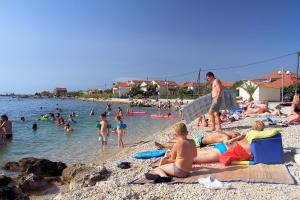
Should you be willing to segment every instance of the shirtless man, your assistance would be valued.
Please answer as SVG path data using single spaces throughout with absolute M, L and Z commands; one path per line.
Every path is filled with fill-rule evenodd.
M 220 132 L 221 128 L 220 118 L 218 114 L 219 113 L 222 102 L 222 98 L 221 96 L 223 91 L 223 87 L 220 80 L 216 79 L 213 73 L 212 72 L 208 72 L 206 75 L 207 81 L 211 82 L 212 84 L 212 104 L 208 112 L 212 125 L 211 131 L 219 130 Z
M 99 130 L 99 136 L 101 137 L 102 145 L 107 145 L 107 139 L 109 131 L 108 128 L 108 123 L 106 118 L 106 114 L 102 113 L 100 118 L 100 122 L 101 128 Z
M 0 127 L 0 133 L 3 134 L 4 134 L 5 138 L 11 138 L 12 136 L 12 124 L 10 120 L 9 121 L 7 115 L 3 115 L 1 116 Z
M 154 172 L 161 177 L 173 176 L 176 177 L 183 178 L 188 176 L 190 171 L 191 171 L 193 162 L 195 157 L 197 156 L 197 152 L 195 143 L 192 139 L 187 139 L 187 135 L 188 133 L 186 125 L 183 123 L 178 123 L 174 125 L 174 129 L 177 142 L 174 145 L 171 152 L 170 156 L 165 156 L 165 157 L 161 159 L 159 167 L 155 168 Z

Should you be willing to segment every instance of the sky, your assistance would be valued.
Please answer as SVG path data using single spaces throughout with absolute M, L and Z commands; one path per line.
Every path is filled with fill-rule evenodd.
M 294 0 L 255 0 L 249 1 L 229 0 L 54 0 L 0 0 L 0 93 L 12 92 L 25 94 L 39 92 L 45 90 L 53 91 L 54 87 L 65 87 L 71 90 L 102 88 L 110 88 L 113 82 L 134 79 L 152 79 L 173 80 L 178 82 L 191 81 L 196 81 L 197 71 L 201 68 L 201 79 L 204 80 L 205 70 L 214 69 L 230 66 L 239 66 L 295 52 L 300 50 L 300 1 Z M 297 56 L 295 54 L 269 62 L 252 65 L 247 67 L 224 70 L 213 70 L 217 78 L 227 81 L 234 81 L 244 79 L 251 79 L 279 69 L 283 67 L 292 71 L 296 70 Z

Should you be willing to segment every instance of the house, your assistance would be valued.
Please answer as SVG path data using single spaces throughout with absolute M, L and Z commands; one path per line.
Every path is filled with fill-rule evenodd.
M 184 88 L 190 91 L 196 91 L 197 89 L 198 88 L 205 85 L 203 84 L 205 83 L 190 82 L 185 82 L 178 84 L 179 88 Z
M 114 83 L 113 86 L 113 94 L 117 94 L 120 98 L 121 97 L 127 96 L 131 88 L 130 84 L 127 82 L 116 82 L 118 83 Z
M 47 97 L 51 95 L 52 94 L 48 91 L 43 91 L 39 94 L 42 96 Z
M 67 94 L 67 89 L 65 88 L 55 88 L 54 90 L 54 94 L 57 96 L 63 96 Z
M 96 89 L 89 89 L 91 90 L 87 90 L 82 93 L 86 94 L 97 94 L 101 92 L 100 90 Z
M 151 85 L 152 85 L 152 81 L 143 81 L 140 85 L 140 87 L 142 91 L 147 92 L 148 87 Z
M 288 71 L 284 71 L 284 74 L 282 75 L 281 71 L 275 71 L 271 73 L 264 75 L 256 79 L 247 81 L 246 84 L 252 84 L 257 87 L 257 88 L 253 95 L 253 99 L 256 101 L 281 101 L 281 90 L 282 86 L 287 87 L 293 85 L 298 81 L 299 83 L 299 76 L 297 79 L 297 74 L 293 73 L 291 73 Z M 247 100 L 249 99 L 249 95 L 244 89 L 240 87 L 239 90 L 239 95 L 243 100 Z
M 225 87 L 232 87 L 234 83 L 235 82 L 229 82 L 221 81 L 222 85 Z
M 176 93 L 176 89 L 179 87 L 177 83 L 173 81 L 165 81 L 159 80 L 156 80 L 152 81 L 153 86 L 154 85 L 157 85 L 157 89 L 158 95 L 175 95 Z

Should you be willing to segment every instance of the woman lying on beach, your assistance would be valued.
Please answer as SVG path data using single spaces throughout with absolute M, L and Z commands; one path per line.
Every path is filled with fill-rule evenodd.
M 293 101 L 291 108 L 291 113 L 287 122 L 287 124 L 295 124 L 300 123 L 300 94 L 298 93 L 294 96 Z
M 154 172 L 161 177 L 165 177 L 172 176 L 182 178 L 187 177 L 192 168 L 193 162 L 197 155 L 197 152 L 195 142 L 191 139 L 187 139 L 188 132 L 185 124 L 180 122 L 174 125 L 175 136 L 177 141 L 173 146 L 170 156 L 166 156 L 161 159 L 160 162 L 159 167 L 155 168 Z
M 236 148 L 243 150 L 243 152 L 249 155 L 251 155 L 250 144 L 249 144 L 247 139 L 246 138 L 246 134 L 240 134 L 240 135 L 236 137 L 226 141 L 223 143 L 216 144 L 212 149 L 202 150 L 199 149 L 197 152 L 197 156 L 194 160 L 194 164 L 199 164 L 215 162 L 219 162 L 220 160 L 220 156 L 225 153 L 229 150 Z M 264 129 L 264 123 L 261 121 L 256 121 L 252 128 L 254 130 L 259 131 L 263 131 Z
M 194 140 L 200 147 L 204 147 L 211 144 L 222 143 L 225 141 L 226 141 L 241 135 L 240 133 L 233 131 L 226 131 L 228 132 L 222 131 L 218 131 L 204 136 L 200 135 L 197 135 L 194 139 Z M 160 149 L 171 149 L 176 142 L 176 138 L 173 143 L 173 141 L 170 142 L 171 144 L 167 146 L 161 144 L 157 142 L 155 142 L 155 146 L 156 146 Z

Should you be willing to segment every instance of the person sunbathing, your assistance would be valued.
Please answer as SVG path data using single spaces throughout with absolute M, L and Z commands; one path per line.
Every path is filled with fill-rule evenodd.
M 203 150 L 199 149 L 197 151 L 197 156 L 194 160 L 194 164 L 199 164 L 215 162 L 219 162 L 220 160 L 220 156 L 225 153 L 225 152 L 234 148 L 238 147 L 244 150 L 244 152 L 249 153 L 247 154 L 251 155 L 250 144 L 249 144 L 247 139 L 246 138 L 246 134 L 241 134 L 236 137 L 215 145 L 212 149 Z M 252 128 L 254 130 L 259 131 L 263 131 L 265 126 L 263 122 L 261 121 L 256 121 Z
M 196 156 L 197 156 L 197 152 L 195 142 L 191 139 L 187 139 L 188 132 L 187 128 L 185 124 L 180 122 L 174 125 L 174 129 L 177 142 L 173 145 L 172 152 L 171 150 L 170 156 L 166 156 L 161 159 L 158 167 L 154 169 L 155 174 L 159 175 L 161 177 L 166 177 L 170 176 L 182 178 L 187 177 L 192 168 L 193 162 Z
M 287 124 L 293 124 L 300 123 L 300 93 L 298 93 L 294 96 L 291 108 L 291 113 L 288 119 Z
M 270 109 L 268 109 L 270 110 L 266 112 L 261 114 L 257 114 L 260 116 L 286 116 L 286 114 L 282 113 L 281 108 L 282 108 L 281 105 L 277 105 L 274 110 Z
M 211 144 L 222 143 L 224 143 L 223 142 L 236 137 L 240 135 L 240 133 L 233 131 L 226 131 L 228 132 L 222 131 L 218 131 L 204 136 L 200 135 L 197 135 L 194 139 L 197 144 L 199 144 L 199 147 L 204 147 Z M 176 142 L 176 138 L 175 140 L 171 140 L 169 145 L 163 145 L 157 142 L 155 142 L 155 146 L 156 146 L 160 149 L 171 149 Z

